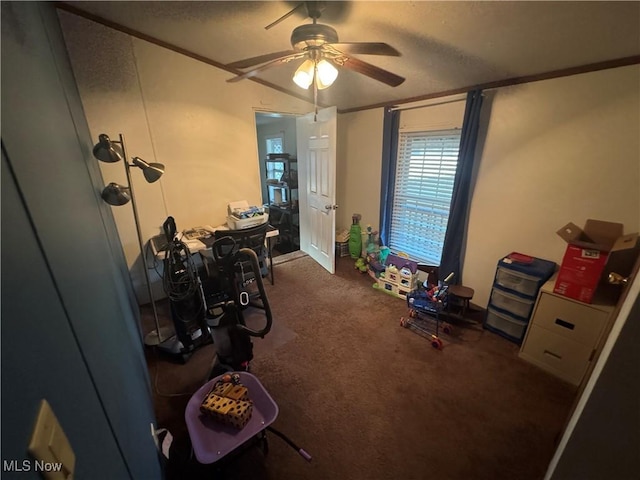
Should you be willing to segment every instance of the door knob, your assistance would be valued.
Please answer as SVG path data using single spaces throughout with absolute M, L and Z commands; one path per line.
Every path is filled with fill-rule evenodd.
M 608 282 L 611 284 L 618 285 L 622 284 L 623 285 L 627 285 L 629 280 L 629 277 L 625 277 L 615 272 L 610 272 L 608 276 Z
M 338 205 L 325 205 L 325 209 L 328 210 L 336 210 L 338 207 Z

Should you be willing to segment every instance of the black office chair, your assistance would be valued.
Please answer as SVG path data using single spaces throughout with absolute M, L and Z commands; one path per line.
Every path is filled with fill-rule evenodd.
M 254 227 L 240 230 L 219 230 L 214 233 L 216 242 L 212 248 L 214 258 L 225 258 L 233 248 L 238 250 L 242 248 L 248 248 L 254 251 L 258 258 L 261 275 L 264 279 L 268 274 L 268 269 L 267 260 L 268 254 L 266 244 L 265 245 L 268 222 Z M 217 241 L 227 236 L 234 241 L 223 242 Z
M 214 234 L 215 241 L 210 248 L 199 251 L 204 266 L 205 274 L 201 276 L 207 307 L 230 300 L 231 293 L 237 289 L 241 290 L 254 281 L 256 272 L 263 278 L 268 275 L 267 250 L 265 243 L 268 224 L 266 223 L 261 225 L 241 230 L 217 230 Z M 236 253 L 245 248 L 252 250 L 257 256 L 259 272 L 256 271 L 254 266 L 246 255 L 238 257 Z M 235 272 L 234 279 L 230 275 L 231 271 Z M 230 285 L 233 280 L 237 285 Z

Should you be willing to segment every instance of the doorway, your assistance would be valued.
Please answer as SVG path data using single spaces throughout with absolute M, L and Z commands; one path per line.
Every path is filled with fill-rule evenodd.
M 259 165 L 261 181 L 262 202 L 269 215 L 269 223 L 277 228 L 280 234 L 273 246 L 273 255 L 276 256 L 300 250 L 300 226 L 297 159 L 297 148 L 296 115 L 290 114 L 267 112 L 256 112 L 255 115 Z

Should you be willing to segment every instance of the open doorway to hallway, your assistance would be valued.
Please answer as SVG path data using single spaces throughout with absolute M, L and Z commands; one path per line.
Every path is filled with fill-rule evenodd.
M 280 233 L 273 247 L 273 255 L 275 256 L 300 250 L 300 230 L 297 155 L 296 124 L 296 116 L 292 114 L 265 112 L 256 112 L 256 130 L 258 149 L 258 159 L 261 177 L 262 201 L 269 214 L 269 223 L 277 228 Z

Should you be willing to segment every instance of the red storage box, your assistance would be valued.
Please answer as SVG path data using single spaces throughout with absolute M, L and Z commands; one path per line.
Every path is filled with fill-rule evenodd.
M 588 219 L 583 230 L 570 222 L 556 233 L 568 243 L 563 260 L 558 273 L 554 289 L 555 293 L 587 303 L 591 303 L 601 281 L 606 266 L 614 252 L 635 248 L 638 235 L 634 234 L 623 235 L 623 224 Z

